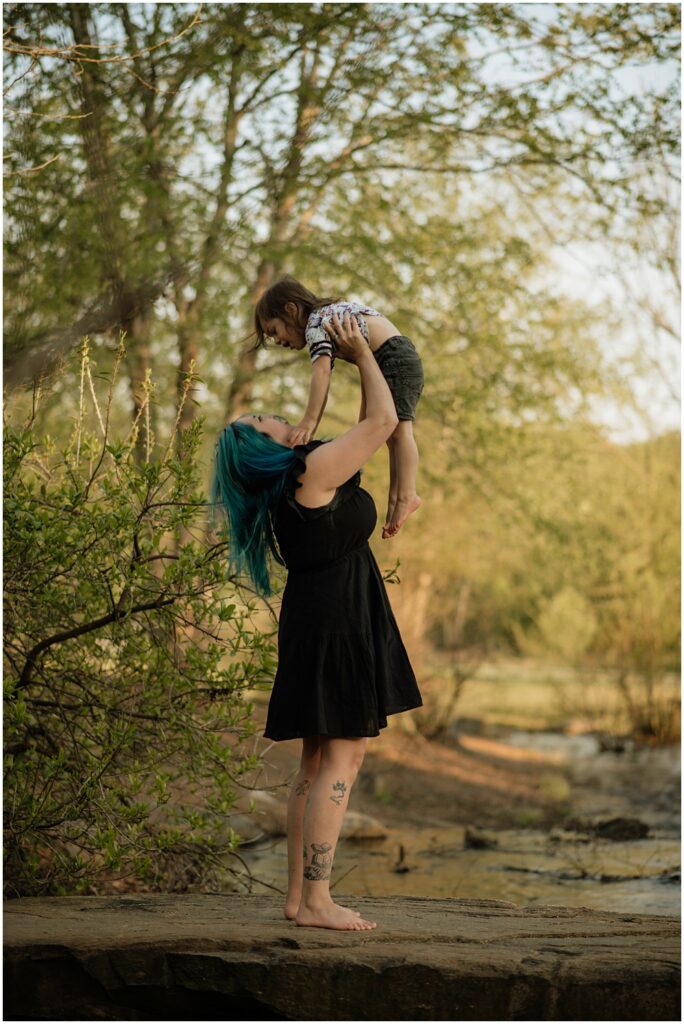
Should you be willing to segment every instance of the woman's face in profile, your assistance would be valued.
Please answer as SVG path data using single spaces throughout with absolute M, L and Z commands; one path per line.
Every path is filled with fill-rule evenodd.
M 260 432 L 265 434 L 275 441 L 288 447 L 287 438 L 292 428 L 288 421 L 282 417 L 275 414 L 245 414 L 239 418 L 239 421 L 248 423 Z

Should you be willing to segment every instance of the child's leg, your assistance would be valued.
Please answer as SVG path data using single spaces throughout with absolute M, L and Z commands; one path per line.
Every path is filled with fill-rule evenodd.
M 409 516 L 420 507 L 421 500 L 416 493 L 416 486 L 419 455 L 413 432 L 412 420 L 399 421 L 390 439 L 394 453 L 396 477 L 396 501 L 391 516 L 383 532 L 383 536 L 394 536 Z
M 396 457 L 396 447 L 393 433 L 387 441 L 389 460 L 389 466 L 390 476 L 388 502 L 386 518 L 382 533 L 383 539 L 389 535 L 387 531 L 394 515 L 394 510 L 397 502 L 398 490 L 398 481 Z

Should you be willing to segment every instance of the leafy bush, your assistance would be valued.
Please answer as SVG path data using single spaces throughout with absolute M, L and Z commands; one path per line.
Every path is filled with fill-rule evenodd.
M 108 436 L 112 390 L 124 347 L 120 346 L 104 413 L 95 397 L 86 344 L 83 351 L 81 409 L 69 449 L 59 452 L 49 439 L 38 441 L 33 425 L 5 426 L 5 886 L 8 896 L 92 892 L 118 873 L 159 889 L 206 885 L 238 843 L 229 823 L 235 779 L 256 765 L 244 746 L 254 727 L 245 691 L 268 678 L 273 666 L 272 636 L 251 628 L 249 595 L 225 579 L 224 542 L 207 532 L 207 507 L 195 459 L 203 428 L 198 420 L 179 440 L 176 429 L 159 455 L 144 427 L 151 386 L 129 437 L 117 441 Z M 98 436 L 85 430 L 84 391 L 89 383 Z

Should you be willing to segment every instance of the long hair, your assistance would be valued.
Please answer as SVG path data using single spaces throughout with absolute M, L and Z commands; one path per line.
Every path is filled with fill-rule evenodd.
M 229 542 L 229 572 L 247 573 L 259 594 L 266 596 L 271 594 L 268 566 L 268 552 L 280 565 L 284 564 L 273 533 L 273 516 L 282 494 L 287 473 L 297 456 L 292 450 L 268 437 L 247 423 L 235 421 L 223 430 L 217 442 L 211 496 L 215 510 L 221 510 L 225 517 Z
M 298 329 L 303 329 L 311 312 L 318 308 L 340 301 L 338 297 L 319 297 L 290 275 L 286 275 L 265 290 L 255 306 L 254 319 L 256 339 L 253 350 L 265 345 L 266 334 L 263 323 L 273 318 L 279 318 L 289 325 Z M 290 316 L 285 310 L 286 303 L 295 303 L 298 312 L 297 316 Z

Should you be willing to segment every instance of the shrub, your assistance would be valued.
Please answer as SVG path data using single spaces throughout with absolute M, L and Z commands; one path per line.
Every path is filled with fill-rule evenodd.
M 110 438 L 112 391 L 124 345 L 120 345 L 104 412 L 91 389 L 99 435 L 86 432 L 83 395 L 71 445 L 60 451 L 49 439 L 39 440 L 32 424 L 4 427 L 5 500 L 5 890 L 9 896 L 93 891 L 116 872 L 157 889 L 205 885 L 238 843 L 229 823 L 236 779 L 257 763 L 244 749 L 253 727 L 246 691 L 269 677 L 273 664 L 272 636 L 251 628 L 251 595 L 225 579 L 225 545 L 207 531 L 207 507 L 195 458 L 203 426 L 198 419 L 178 443 L 177 426 L 160 453 L 144 429 L 151 385 L 130 436 L 121 441 Z M 86 343 L 83 353 L 81 383 L 92 383 Z

